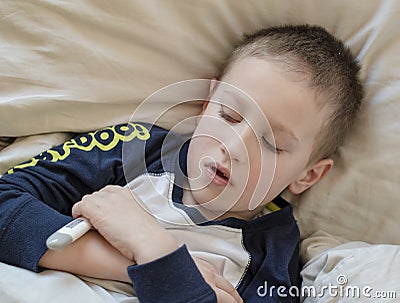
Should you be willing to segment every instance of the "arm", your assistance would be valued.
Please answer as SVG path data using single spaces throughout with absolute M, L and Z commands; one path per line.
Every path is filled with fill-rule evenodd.
M 48 236 L 71 220 L 71 209 L 73 204 L 84 196 L 103 187 L 108 184 L 126 184 L 121 162 L 122 146 L 125 141 L 123 126 L 117 126 L 80 136 L 38 156 L 21 165 L 16 166 L 0 179 L 0 261 L 35 271 L 39 270 L 39 260 L 47 250 L 45 243 Z M 143 141 L 139 135 L 130 137 L 132 142 L 139 138 L 138 144 Z
M 200 260 L 193 261 L 185 246 L 179 248 L 174 237 L 165 230 L 154 217 L 141 206 L 133 197 L 129 189 L 116 186 L 109 186 L 92 195 L 84 197 L 81 202 L 74 205 L 73 210 L 74 217 L 83 216 L 89 219 L 92 224 L 107 241 L 121 252 L 126 258 L 137 261 L 137 265 L 129 266 L 128 273 L 134 285 L 139 300 L 144 303 L 161 302 L 176 302 L 217 303 L 233 303 L 242 301 L 232 285 L 214 271 L 211 267 Z
M 48 249 L 38 262 L 40 267 L 64 271 L 76 274 L 103 279 L 122 281 L 132 283 L 128 275 L 126 268 L 135 263 L 125 257 L 117 250 L 113 247 L 100 235 L 95 231 L 90 231 L 76 241 L 60 250 L 53 251 Z
M 207 303 L 228 302 L 240 302 L 235 300 L 225 301 L 217 300 L 217 297 L 212 288 L 206 283 L 189 254 L 185 246 L 161 258 L 142 264 L 128 267 L 128 273 L 131 278 L 140 302 L 150 303 L 163 302 Z

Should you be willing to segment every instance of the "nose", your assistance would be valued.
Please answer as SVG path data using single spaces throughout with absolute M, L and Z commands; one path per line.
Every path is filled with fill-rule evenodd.
M 250 146 L 256 144 L 255 136 L 254 133 L 249 125 L 247 125 L 240 127 L 236 127 L 227 137 L 221 144 L 220 148 L 224 158 L 224 161 L 228 161 L 229 159 L 233 162 L 242 164 L 246 164 L 250 156 Z

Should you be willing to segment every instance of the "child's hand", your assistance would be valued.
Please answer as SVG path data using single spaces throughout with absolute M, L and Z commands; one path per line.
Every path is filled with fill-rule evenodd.
M 216 294 L 218 303 L 243 303 L 243 301 L 239 295 L 234 287 L 222 276 L 218 273 L 213 265 L 208 262 L 198 258 L 192 256 L 192 257 L 203 277 L 213 290 Z
M 76 203 L 72 209 L 72 213 L 74 217 L 82 216 L 90 220 L 91 223 L 107 241 L 129 259 L 139 264 L 146 263 L 154 260 L 170 253 L 177 249 L 178 245 L 176 241 L 159 223 L 156 219 L 137 202 L 128 188 L 117 186 L 106 186 L 106 187 L 90 195 L 84 196 L 80 202 Z

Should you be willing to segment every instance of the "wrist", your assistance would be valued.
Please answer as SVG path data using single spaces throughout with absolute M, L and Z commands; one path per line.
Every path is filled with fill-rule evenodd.
M 175 238 L 164 230 L 165 232 L 163 235 L 155 236 L 145 239 L 143 243 L 134 249 L 135 262 L 138 264 L 142 264 L 150 262 L 160 258 L 169 254 L 173 252 L 179 248 L 179 246 Z M 162 241 L 159 240 L 162 239 Z

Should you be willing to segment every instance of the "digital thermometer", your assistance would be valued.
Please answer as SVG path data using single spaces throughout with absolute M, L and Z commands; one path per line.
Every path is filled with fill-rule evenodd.
M 58 230 L 54 233 L 47 239 L 46 244 L 49 249 L 56 250 L 60 249 L 70 244 L 78 239 L 91 229 L 92 226 L 87 218 L 79 217 L 70 222 Z

